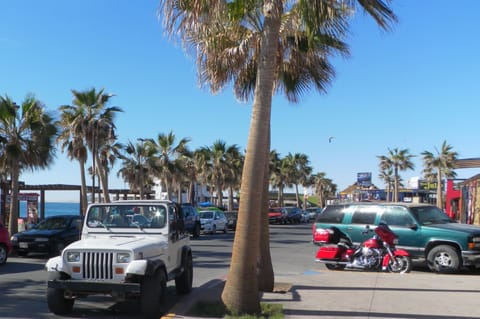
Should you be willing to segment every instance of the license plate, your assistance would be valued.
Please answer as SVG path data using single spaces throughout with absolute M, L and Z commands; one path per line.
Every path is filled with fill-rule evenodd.
M 19 247 L 24 249 L 28 248 L 28 243 L 20 242 L 19 245 Z

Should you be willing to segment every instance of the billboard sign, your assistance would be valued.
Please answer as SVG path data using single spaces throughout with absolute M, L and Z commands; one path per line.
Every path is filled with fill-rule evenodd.
M 368 187 L 372 185 L 372 176 L 371 172 L 360 172 L 362 173 L 357 173 L 357 183 L 359 186 Z

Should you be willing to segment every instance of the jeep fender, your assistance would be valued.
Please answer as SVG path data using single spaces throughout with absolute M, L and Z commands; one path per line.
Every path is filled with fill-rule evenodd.
M 128 274 L 132 274 L 144 276 L 149 276 L 154 274 L 160 269 L 166 273 L 166 267 L 163 261 L 161 260 L 135 260 L 130 263 L 127 267 L 126 272 Z
M 47 262 L 45 266 L 45 270 L 49 272 L 62 272 L 63 270 L 63 260 L 61 256 L 55 256 L 57 257 L 50 258 Z

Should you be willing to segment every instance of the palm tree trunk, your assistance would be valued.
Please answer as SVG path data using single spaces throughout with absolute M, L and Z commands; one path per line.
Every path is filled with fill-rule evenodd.
M 228 210 L 231 211 L 232 211 L 234 207 L 233 192 L 233 187 L 231 186 L 230 185 L 228 189 L 229 191 L 228 206 Z
M 103 202 L 108 203 L 110 202 L 109 192 L 108 188 L 107 171 L 106 167 L 103 165 L 98 154 L 95 154 L 96 158 L 97 166 L 97 170 L 100 181 L 102 188 Z
M 300 199 L 298 189 L 298 184 L 295 184 L 296 201 L 296 207 L 300 208 Z
M 442 210 L 443 210 L 443 203 L 442 186 L 442 176 L 441 171 L 442 170 L 438 169 L 437 174 L 437 207 Z
M 268 215 L 269 201 L 269 167 L 268 162 L 266 162 L 264 182 L 262 197 L 263 206 L 260 212 L 261 233 L 260 236 L 260 247 L 258 279 L 259 290 L 265 292 L 273 292 L 274 286 L 274 274 L 270 251 L 270 244 L 269 221 Z M 267 149 L 268 150 L 270 149 L 270 144 Z M 266 156 L 270 153 L 268 151 Z
M 281 0 L 265 1 L 264 8 L 264 31 L 262 35 L 260 55 L 258 66 L 254 98 L 244 167 L 242 177 L 240 203 L 237 228 L 233 245 L 230 269 L 222 295 L 222 300 L 228 309 L 235 313 L 255 314 L 260 313 L 260 296 L 258 292 L 257 265 L 259 252 L 260 228 L 260 221 L 259 212 L 264 206 L 262 202 L 264 185 L 266 163 L 269 159 L 266 151 L 269 144 L 270 119 L 275 69 L 275 56 L 276 56 L 283 3 Z
M 18 204 L 19 182 L 18 184 L 20 169 L 17 162 L 12 164 L 11 173 L 11 186 L 10 205 L 10 209 L 9 224 L 8 228 L 10 235 L 15 235 L 18 231 L 18 227 L 19 209 Z
M 88 203 L 87 198 L 86 175 L 85 177 L 85 161 L 83 160 L 79 160 L 80 171 L 81 183 L 81 196 L 80 200 L 81 206 L 81 212 L 82 216 L 85 216 Z

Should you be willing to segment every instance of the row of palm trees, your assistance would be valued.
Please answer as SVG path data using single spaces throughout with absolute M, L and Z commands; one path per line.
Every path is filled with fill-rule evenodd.
M 218 140 L 211 146 L 203 146 L 191 152 L 188 146 L 189 138 L 177 139 L 173 132 L 166 134 L 161 133 L 155 138 L 140 138 L 136 142 L 118 143 L 115 122 L 116 114 L 123 110 L 116 106 L 107 106 L 113 95 L 92 88 L 84 91 L 72 90 L 72 104 L 59 106 L 59 119 L 46 112 L 44 106 L 33 95 L 29 95 L 19 107 L 7 96 L 0 98 L 0 139 L 3 180 L 11 179 L 12 187 L 9 226 L 11 233 L 17 233 L 18 206 L 16 207 L 18 195 L 18 180 L 23 169 L 40 169 L 52 164 L 56 152 L 55 141 L 70 160 L 78 162 L 81 185 L 81 206 L 84 210 L 87 205 L 87 172 L 92 178 L 92 191 L 97 178 L 102 194 L 98 200 L 109 201 L 108 176 L 116 160 L 122 160 L 118 174 L 128 184 L 132 192 L 140 194 L 140 198 L 146 198 L 156 180 L 160 180 L 169 200 L 175 192 L 177 200 L 182 201 L 182 193 L 187 192 L 189 202 L 195 202 L 195 184 L 204 185 L 222 196 L 217 196 L 217 205 L 223 206 L 223 193 L 228 191 L 228 209 L 233 209 L 234 195 L 240 188 L 244 160 L 244 156 L 237 145 L 227 145 L 224 141 Z M 288 155 L 283 158 L 273 149 L 270 156 L 270 182 L 273 187 L 278 189 L 278 203 L 283 206 L 283 190 L 287 187 L 295 187 L 298 207 L 300 203 L 298 189 L 299 185 L 306 187 L 314 185 L 322 199 L 336 192 L 336 186 L 322 173 L 311 175 L 312 170 L 307 155 L 298 153 Z M 91 167 L 87 167 L 87 162 L 90 158 Z M 92 193 L 92 202 L 97 200 Z
M 437 186 L 436 193 L 436 203 L 439 208 L 443 210 L 443 194 L 442 181 L 446 178 L 454 178 L 456 175 L 455 168 L 455 164 L 458 158 L 458 153 L 454 151 L 452 146 L 447 143 L 447 141 L 443 141 L 440 149 L 435 148 L 435 152 L 427 151 L 423 151 L 421 154 L 423 162 L 423 177 L 429 181 L 435 181 Z M 401 149 L 395 148 L 389 149 L 387 155 L 377 156 L 379 160 L 379 165 L 380 171 L 379 178 L 384 181 L 388 193 L 393 189 L 393 201 L 399 201 L 399 189 L 402 185 L 399 172 L 414 169 L 414 164 L 412 160 L 415 156 L 410 153 L 408 149 Z

